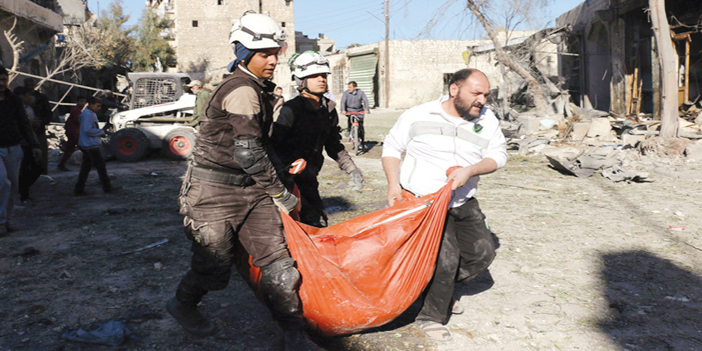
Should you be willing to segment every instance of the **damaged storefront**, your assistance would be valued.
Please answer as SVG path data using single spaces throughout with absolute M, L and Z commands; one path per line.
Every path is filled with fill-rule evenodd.
M 559 69 L 573 102 L 583 108 L 610 111 L 623 116 L 650 116 L 657 120 L 661 107 L 661 74 L 654 35 L 648 12 L 649 1 L 643 0 L 597 0 L 584 2 L 572 10 L 556 19 L 559 26 L 571 25 L 573 29 L 559 48 L 560 52 L 570 54 L 561 56 Z M 677 56 L 678 106 L 699 104 L 702 97 L 702 2 L 679 0 L 666 0 L 665 5 L 673 42 Z

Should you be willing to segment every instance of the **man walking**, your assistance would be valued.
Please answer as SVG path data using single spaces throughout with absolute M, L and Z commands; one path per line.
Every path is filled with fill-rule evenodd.
M 80 116 L 88 100 L 83 96 L 79 96 L 76 105 L 72 108 L 68 118 L 65 122 L 64 128 L 67 140 L 63 150 L 63 155 L 57 167 L 57 170 L 62 171 L 70 171 L 65 165 L 72 154 L 73 154 L 78 143 L 80 132 Z
M 452 181 L 452 196 L 433 278 L 425 290 L 425 296 L 422 308 L 414 323 L 427 337 L 439 341 L 451 341 L 451 332 L 444 326 L 452 313 L 462 313 L 462 307 L 453 299 L 454 283 L 472 279 L 488 267 L 495 257 L 495 248 L 491 233 L 475 197 L 480 175 L 491 173 L 505 165 L 507 156 L 505 139 L 494 114 L 484 106 L 490 91 L 489 81 L 483 73 L 475 69 L 464 69 L 455 73 L 449 83 L 449 96 L 442 96 L 438 100 L 417 106 L 402 114 L 385 139 L 383 148 L 382 163 L 388 182 L 388 201 L 390 205 L 402 200 L 402 188 L 420 197 L 435 192 L 448 182 Z M 447 170 L 454 166 L 460 166 L 447 175 Z M 400 169 L 403 152 L 405 157 Z
M 352 122 L 352 113 L 354 113 L 359 123 L 359 132 L 358 132 L 361 145 L 364 140 L 364 134 L 363 121 L 364 115 L 369 113 L 369 103 L 365 94 L 362 90 L 357 88 L 357 83 L 354 81 L 350 81 L 347 86 L 348 90 L 343 93 L 340 105 L 341 113 L 347 116 L 347 122 L 346 137 L 348 137 L 351 130 Z
M 181 280 L 174 297 L 166 305 L 168 311 L 187 332 L 199 336 L 207 336 L 215 333 L 215 327 L 196 307 L 209 291 L 225 289 L 230 279 L 235 249 L 238 240 L 250 255 L 252 264 L 261 270 L 260 288 L 263 298 L 274 318 L 284 331 L 286 351 L 319 350 L 304 330 L 309 326 L 302 313 L 303 306 L 298 294 L 301 278 L 288 249 L 284 234 L 280 211 L 290 212 L 299 202 L 285 187 L 278 177 L 268 155 L 270 148 L 268 135 L 273 119 L 274 84 L 270 82 L 287 36 L 276 21 L 265 15 L 248 12 L 233 24 L 229 42 L 235 45 L 236 60 L 228 66 L 232 74 L 220 83 L 207 101 L 200 116 L 200 127 L 193 156 L 193 161 L 185 175 L 179 198 L 181 212 L 184 216 L 185 231 L 192 244 L 193 256 L 190 269 Z
M 318 188 L 317 176 L 324 163 L 323 151 L 338 163 L 339 167 L 351 176 L 351 182 L 354 190 L 361 190 L 364 185 L 363 176 L 340 141 L 341 139 L 335 103 L 323 95 L 327 92 L 327 75 L 331 73 L 327 59 L 315 51 L 308 51 L 293 57 L 290 61 L 290 67 L 300 95 L 286 102 L 273 126 L 271 140 L 277 155 L 281 162 L 277 167 L 281 178 L 292 180 L 286 184 L 291 191 L 294 182 L 300 191 L 302 205 L 300 213 L 300 222 L 317 227 L 326 227 L 328 218 Z M 290 175 L 285 168 L 298 159 L 305 159 L 307 166 L 300 174 Z
M 5 236 L 11 229 L 10 220 L 14 205 L 14 197 L 18 190 L 18 181 L 20 166 L 23 156 L 23 152 L 20 144 L 23 138 L 31 145 L 31 151 L 35 159 L 41 160 L 42 154 L 39 144 L 33 132 L 22 101 L 17 96 L 13 95 L 8 86 L 9 81 L 8 72 L 4 67 L 0 65 L 0 237 Z
M 200 117 L 202 109 L 205 104 L 211 93 L 210 91 L 202 87 L 202 82 L 198 80 L 193 80 L 186 86 L 190 88 L 192 93 L 196 95 L 196 101 L 191 120 L 190 125 L 195 128 L 199 130 Z
M 107 173 L 105 162 L 100 152 L 100 148 L 102 143 L 101 137 L 105 136 L 105 131 L 99 128 L 97 113 L 101 109 L 102 105 L 101 100 L 95 97 L 89 97 L 87 100 L 88 107 L 80 114 L 80 131 L 79 135 L 78 146 L 82 152 L 82 162 L 77 182 L 74 189 L 74 193 L 79 196 L 88 194 L 84 190 L 86 182 L 92 167 L 95 167 L 100 179 L 104 193 L 110 193 L 114 191 L 109 177 Z

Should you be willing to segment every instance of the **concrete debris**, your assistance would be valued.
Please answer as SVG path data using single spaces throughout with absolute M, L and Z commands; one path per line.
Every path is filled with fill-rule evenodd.
M 597 118 L 592 120 L 590 127 L 586 135 L 587 137 L 594 138 L 600 136 L 609 136 L 612 130 L 612 127 L 608 118 Z
M 626 181 L 641 182 L 652 181 L 648 179 L 649 174 L 645 172 L 638 172 L 627 170 L 625 170 L 618 165 L 615 165 L 611 167 L 602 170 L 602 176 L 616 182 Z
M 571 136 L 574 141 L 581 141 L 584 139 L 588 132 L 590 128 L 591 124 L 590 122 L 575 122 L 577 123 L 573 123 L 573 127 L 572 129 Z
M 666 139 L 655 136 L 647 139 L 639 144 L 639 148 L 642 154 L 656 154 L 662 156 L 682 156 L 685 152 L 688 146 L 693 143 L 688 139 L 680 138 L 670 138 Z
M 599 148 L 590 153 L 586 154 L 576 148 L 571 148 L 560 151 L 550 146 L 544 153 L 553 168 L 569 175 L 573 175 L 579 177 L 590 177 L 599 171 L 602 176 L 616 182 L 624 181 L 631 182 L 629 181 L 640 182 L 649 181 L 649 173 L 627 170 L 622 167 L 622 161 L 617 157 L 619 152 L 605 147 Z
M 543 149 L 549 144 L 550 140 L 545 137 L 529 137 L 521 139 L 514 139 L 510 140 L 507 144 L 508 149 L 513 150 L 519 150 L 518 153 L 521 154 L 525 154 L 531 152 L 537 152 Z
M 699 161 L 702 161 L 702 144 L 691 144 L 686 147 L 685 152 L 685 156 L 691 159 Z

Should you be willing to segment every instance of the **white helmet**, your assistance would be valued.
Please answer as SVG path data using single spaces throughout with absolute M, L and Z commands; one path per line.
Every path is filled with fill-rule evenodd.
M 232 27 L 230 33 L 229 43 L 233 44 L 238 42 L 250 50 L 284 47 L 287 35 L 278 23 L 267 15 L 258 14 L 248 10 L 240 19 L 232 20 Z
M 331 74 L 328 60 L 323 56 L 317 52 L 309 50 L 299 54 L 295 54 L 289 61 L 289 65 L 292 72 L 295 83 L 301 88 L 305 88 L 306 86 L 305 78 L 311 75 L 323 73 L 327 74 Z

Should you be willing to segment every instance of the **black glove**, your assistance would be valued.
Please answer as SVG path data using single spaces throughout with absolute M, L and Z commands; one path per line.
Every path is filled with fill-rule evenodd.
M 284 189 L 280 194 L 272 196 L 272 198 L 275 204 L 279 209 L 287 214 L 294 210 L 297 205 L 299 200 L 286 189 Z
M 359 191 L 364 188 L 365 181 L 359 169 L 356 169 L 350 173 L 351 177 L 351 181 L 348 183 L 352 186 L 352 190 Z

